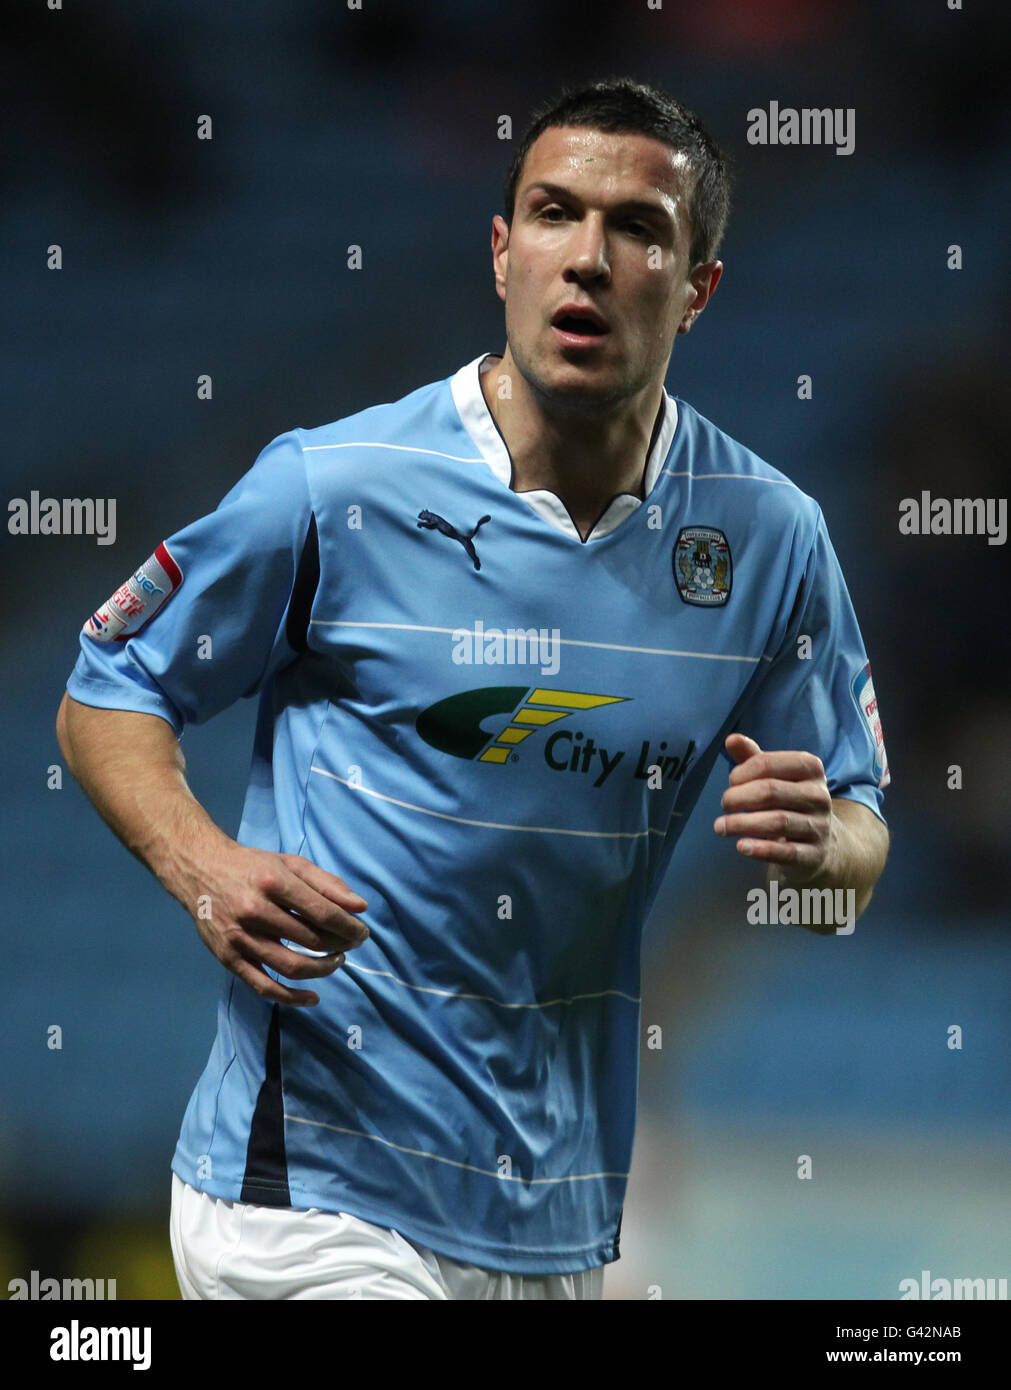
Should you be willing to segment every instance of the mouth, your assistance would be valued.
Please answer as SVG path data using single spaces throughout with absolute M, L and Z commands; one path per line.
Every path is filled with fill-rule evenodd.
M 552 316 L 551 326 L 557 338 L 565 345 L 577 347 L 591 347 L 599 344 L 610 331 L 605 321 L 596 311 L 588 307 L 573 305 L 564 305 Z

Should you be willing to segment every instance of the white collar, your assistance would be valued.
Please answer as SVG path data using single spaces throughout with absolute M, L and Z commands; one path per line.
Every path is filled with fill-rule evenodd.
M 464 426 L 483 458 L 497 478 L 509 489 L 512 481 L 512 462 L 505 444 L 486 402 L 480 383 L 481 374 L 492 367 L 491 354 L 484 353 L 458 370 L 450 380 L 453 399 Z M 677 402 L 663 389 L 664 414 L 645 467 L 644 492 L 647 499 L 660 475 L 678 425 Z M 570 537 L 582 539 L 560 498 L 551 490 L 539 489 L 516 493 L 545 520 Z M 642 504 L 642 500 L 627 493 L 621 493 L 613 498 L 586 540 L 596 540 L 608 535 Z

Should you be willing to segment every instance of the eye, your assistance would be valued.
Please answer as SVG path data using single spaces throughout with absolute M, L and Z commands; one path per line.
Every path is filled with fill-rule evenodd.
M 632 221 L 625 224 L 625 229 L 635 236 L 644 236 L 649 234 L 649 230 L 642 222 Z
M 557 205 L 551 205 L 541 210 L 540 216 L 544 219 L 555 222 L 566 215 L 564 209 Z

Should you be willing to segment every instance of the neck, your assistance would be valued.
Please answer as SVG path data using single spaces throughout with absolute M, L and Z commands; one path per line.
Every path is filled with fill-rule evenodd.
M 586 416 L 553 412 L 550 403 L 535 394 L 517 367 L 508 347 L 502 359 L 480 376 L 484 397 L 513 461 L 513 489 L 518 492 L 547 488 L 561 499 L 584 540 L 614 495 L 623 492 L 642 498 L 645 468 L 649 450 L 663 414 L 663 382 L 652 383 L 605 414 Z M 509 377 L 510 394 L 500 399 L 499 381 Z

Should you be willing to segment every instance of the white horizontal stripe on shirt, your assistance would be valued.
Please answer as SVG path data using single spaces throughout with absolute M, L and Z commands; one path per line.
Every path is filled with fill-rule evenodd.
M 323 775 L 353 790 L 401 807 L 434 817 L 481 828 L 599 838 L 621 838 L 630 839 L 641 838 L 650 834 L 665 836 L 667 831 L 649 826 L 647 830 L 635 832 L 610 832 L 498 823 L 460 817 L 440 812 L 398 799 L 350 781 L 314 764 L 309 771 Z M 673 811 L 671 816 L 683 816 L 681 812 Z
M 284 1120 L 305 1124 L 372 1140 L 403 1153 L 427 1158 L 465 1170 L 485 1175 L 500 1181 L 512 1181 L 533 1185 L 605 1178 L 627 1178 L 628 1174 L 624 1172 L 602 1172 L 570 1175 L 556 1178 L 525 1178 L 515 1175 L 504 1175 L 498 1170 L 488 1170 L 461 1161 L 453 1160 L 431 1152 L 401 1146 L 379 1136 L 298 1116 L 285 1112 Z
M 767 656 L 758 657 L 743 655 L 709 653 L 677 649 L 650 648 L 577 639 L 558 639 L 559 644 L 618 651 L 636 654 L 647 654 L 704 660 L 735 661 L 756 664 L 761 660 L 772 660 Z M 360 622 L 349 620 L 332 620 L 312 619 L 310 624 L 320 626 L 340 626 L 375 629 L 428 632 L 452 635 L 477 635 L 476 630 L 462 627 L 452 628 L 423 625 L 376 622 Z M 487 636 L 491 629 L 485 628 L 482 635 Z

